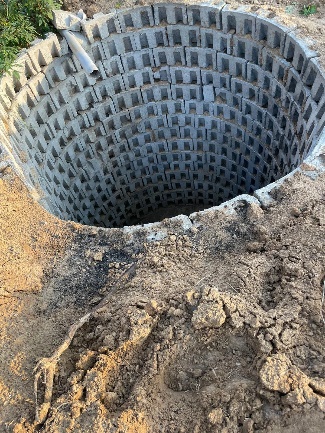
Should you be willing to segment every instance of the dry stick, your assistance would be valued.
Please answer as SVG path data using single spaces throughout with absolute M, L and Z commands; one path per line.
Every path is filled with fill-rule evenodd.
M 322 297 L 321 306 L 321 316 L 324 323 L 325 325 L 325 320 L 323 312 L 323 310 L 325 299 L 325 282 L 324 280 L 323 287 Z
M 136 265 L 134 262 L 120 277 L 111 290 L 103 300 L 88 313 L 70 326 L 68 333 L 62 344 L 57 348 L 51 357 L 47 358 L 42 358 L 37 364 L 34 370 L 35 375 L 34 382 L 34 388 L 36 408 L 35 421 L 38 424 L 43 424 L 46 420 L 52 399 L 54 375 L 61 356 L 68 348 L 78 329 L 79 329 L 94 316 L 97 311 L 106 306 L 111 297 L 115 294 L 119 287 L 118 283 L 127 276 L 129 275 Z M 38 403 L 38 389 L 41 376 L 43 376 L 45 389 L 44 394 L 44 401 L 40 406 Z

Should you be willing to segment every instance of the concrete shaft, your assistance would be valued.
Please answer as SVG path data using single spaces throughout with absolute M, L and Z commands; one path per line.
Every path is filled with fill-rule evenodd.
M 325 122 L 325 78 L 317 63 L 317 53 L 313 52 L 289 30 L 271 20 L 248 13 L 244 9 L 232 10 L 224 6 L 156 4 L 96 17 L 83 23 L 83 29 L 88 41 L 86 49 L 101 72 L 96 78 L 86 74 L 64 42 L 51 35 L 44 41 L 38 41 L 18 59 L 20 78 L 3 77 L 0 86 L 2 157 L 9 152 L 22 169 L 26 183 L 35 186 L 42 195 L 40 202 L 55 215 L 87 224 L 116 227 L 180 213 L 189 206 L 189 212 L 219 204 L 240 194 L 250 193 L 286 175 L 299 165 L 315 146 Z

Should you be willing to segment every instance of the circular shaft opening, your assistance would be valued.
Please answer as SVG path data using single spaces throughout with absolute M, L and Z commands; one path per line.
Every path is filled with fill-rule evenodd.
M 240 194 L 251 193 L 289 173 L 301 163 L 312 147 L 324 123 L 324 82 L 314 58 L 316 54 L 305 50 L 287 30 L 255 15 L 211 6 L 162 5 L 158 4 L 107 15 L 84 23 L 84 31 L 90 41 L 87 50 L 99 69 L 98 77 L 87 76 L 75 57 L 54 42 L 49 44 L 53 59 L 43 62 L 34 77 L 32 67 L 42 57 L 34 58 L 32 53 L 25 65 L 28 90 L 16 105 L 20 117 L 14 120 L 15 133 L 12 137 L 14 147 L 29 181 L 42 191 L 43 203 L 57 216 L 87 224 L 114 227 L 156 221 L 183 213 L 187 214 L 219 204 Z M 15 91 L 19 96 L 25 87 L 16 79 Z

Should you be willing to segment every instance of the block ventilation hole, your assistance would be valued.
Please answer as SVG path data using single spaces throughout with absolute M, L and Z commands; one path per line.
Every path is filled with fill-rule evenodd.
M 18 155 L 24 153 L 27 157 L 22 163 L 29 182 L 41 189 L 44 203 L 57 216 L 85 224 L 113 227 L 149 222 L 218 205 L 240 194 L 250 194 L 287 174 L 297 167 L 307 155 L 320 132 L 324 111 L 324 81 L 320 81 L 318 66 L 286 30 L 253 15 L 208 6 L 158 5 L 141 7 L 111 15 L 91 27 L 89 52 L 99 68 L 99 77 L 95 78 L 86 75 L 74 57 L 69 53 L 53 59 L 47 66 L 43 66 L 29 84 L 37 98 L 30 92 L 27 99 L 17 107 L 24 126 L 12 141 Z

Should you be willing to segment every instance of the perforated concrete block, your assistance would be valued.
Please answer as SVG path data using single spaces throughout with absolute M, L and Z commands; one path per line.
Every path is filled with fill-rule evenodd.
M 311 58 L 308 62 L 306 68 L 302 77 L 302 80 L 306 87 L 311 90 L 313 98 L 317 102 L 322 98 L 324 94 L 325 82 L 325 75 L 323 71 L 319 69 L 320 67 L 319 63 L 317 58 Z
M 235 95 L 254 101 L 258 101 L 259 91 L 259 87 L 254 86 L 249 83 L 248 83 L 243 80 L 235 78 L 231 78 L 231 92 Z
M 299 74 L 304 74 L 305 70 L 306 70 L 309 59 L 311 59 L 318 56 L 317 52 L 309 48 L 307 44 L 297 37 L 291 32 L 286 36 L 285 45 L 283 50 L 283 54 L 284 58 L 290 62 Z
M 300 79 L 299 80 L 299 76 L 298 72 L 291 68 L 288 73 L 287 83 L 286 84 L 286 88 L 287 92 L 291 95 L 294 100 L 299 103 L 300 106 L 304 106 L 307 98 L 310 96 L 310 90 L 304 86 Z
M 35 107 L 38 104 L 35 100 L 34 95 L 29 87 L 26 84 L 20 91 L 17 95 L 14 101 L 11 105 L 11 110 L 13 113 L 17 113 L 22 120 L 23 120 L 27 119 L 30 115 L 31 113 L 31 109 Z
M 78 71 L 73 62 L 72 59 L 66 56 L 67 57 L 63 57 L 55 59 L 46 67 L 42 69 L 46 79 L 49 84 L 50 88 L 54 88 L 58 82 L 63 81 L 68 77 L 73 75 Z
M 168 66 L 167 67 L 163 67 L 156 71 L 152 74 L 152 79 L 153 77 L 154 82 L 164 82 L 169 83 L 171 82 L 170 69 Z
M 264 42 L 268 45 L 267 46 L 273 49 L 276 48 L 281 52 L 283 51 L 287 33 L 290 31 L 288 28 L 273 20 L 267 17 L 262 17 L 256 16 L 256 28 L 255 32 L 253 36 L 257 41 Z
M 260 60 L 261 52 L 263 48 L 259 43 L 245 37 L 241 37 L 234 34 L 232 41 L 232 50 L 229 54 L 246 60 L 253 63 L 253 64 L 258 65 Z
M 191 25 L 198 25 L 202 27 L 221 29 L 221 11 L 225 4 L 224 2 L 219 2 L 221 3 L 215 5 L 205 4 L 199 6 L 193 5 L 188 5 L 187 8 L 188 23 Z
M 263 70 L 271 73 L 275 79 L 281 82 L 285 83 L 286 81 L 288 70 L 292 67 L 291 63 L 285 60 L 285 59 L 273 54 L 271 50 L 265 47 L 262 50 L 262 58 L 260 64 Z
M 183 100 L 180 100 L 176 101 L 158 101 L 156 105 L 158 115 L 171 115 L 177 113 L 183 113 L 184 111 L 184 102 Z
M 177 23 L 188 24 L 187 14 L 187 10 L 186 5 L 182 4 L 166 3 L 159 3 L 153 5 L 155 23 L 156 25 L 165 24 L 179 24 Z
M 107 38 L 111 34 L 120 33 L 121 31 L 120 25 L 119 21 L 115 12 L 107 14 L 97 14 L 95 19 L 89 20 L 85 20 L 81 22 L 83 32 L 87 37 L 89 42 L 91 43 L 98 39 L 103 39 Z
M 153 54 L 156 68 L 157 67 L 168 65 L 172 66 L 177 65 L 184 65 L 186 64 L 184 47 L 167 47 L 165 48 L 157 48 L 153 49 Z
M 48 82 L 44 74 L 45 73 L 40 72 L 40 73 L 32 77 L 28 80 L 28 85 L 32 92 L 36 100 L 41 100 L 42 96 L 48 94 L 50 91 L 50 87 Z
M 151 116 L 154 116 L 158 114 L 158 104 L 151 102 L 144 106 L 138 107 L 134 107 L 129 110 L 132 122 L 138 121 L 136 120 L 140 119 L 146 119 Z
M 135 41 L 135 45 L 141 49 L 155 48 L 163 46 L 168 46 L 168 42 L 167 35 L 165 28 L 154 28 L 150 29 L 150 28 L 144 32 L 134 35 Z
M 117 18 L 118 18 L 121 30 L 123 33 L 129 29 L 141 29 L 145 27 L 149 27 L 154 25 L 154 20 L 153 11 L 151 6 L 140 6 L 142 7 L 132 8 L 123 11 L 117 12 Z
M 186 101 L 193 100 L 201 101 L 203 97 L 202 88 L 202 86 L 193 84 L 184 84 L 186 85 L 180 84 L 172 84 L 171 87 L 171 94 L 174 100 L 175 99 L 182 99 Z
M 7 89 L 5 89 L 4 79 L 2 82 L 4 87 L 0 92 L 0 117 L 3 118 L 7 118 L 7 113 L 10 108 L 12 104 L 13 99 L 11 98 L 10 97 L 10 91 L 7 87 Z
M 40 71 L 41 68 L 47 65 L 52 62 L 54 58 L 62 55 L 61 51 L 61 47 L 58 39 L 56 35 L 51 33 L 45 40 L 38 40 L 34 42 L 32 46 L 28 50 L 28 55 L 30 58 L 35 69 L 35 70 Z
M 228 54 L 232 54 L 233 34 L 225 34 L 219 31 L 212 28 L 200 28 L 200 39 L 202 48 L 209 48 L 214 49 L 217 51 L 224 52 Z
M 217 67 L 216 55 L 216 51 L 212 49 L 206 49 L 195 47 L 187 48 L 186 46 L 185 51 L 186 61 L 186 65 L 190 67 L 197 67 L 211 69 L 216 69 Z
M 254 85 L 256 85 L 265 91 L 270 90 L 274 82 L 277 82 L 274 78 L 270 72 L 264 71 L 262 70 L 256 65 L 248 62 L 247 67 L 247 80 Z
M 170 67 L 170 77 L 172 84 L 182 83 L 185 84 L 201 84 L 201 72 L 200 68 L 196 68 L 176 67 Z
M 244 59 L 234 57 L 224 53 L 217 53 L 217 67 L 218 71 L 222 73 L 226 73 L 232 77 L 241 77 L 245 79 L 247 74 L 246 71 L 247 65 L 247 61 Z
M 100 41 L 96 41 L 98 42 L 95 42 L 89 47 L 90 55 L 93 61 L 97 64 L 99 61 L 107 59 L 102 42 Z
M 141 52 L 136 52 L 127 54 L 120 59 L 123 65 L 125 72 L 128 72 L 134 70 L 140 70 L 146 67 L 153 67 L 155 66 L 153 54 L 153 50 L 149 49 L 142 49 Z
M 199 27 L 195 26 L 172 25 L 174 26 L 167 26 L 167 31 L 168 41 L 171 46 L 191 46 L 195 47 L 200 46 L 201 42 L 200 35 L 200 31 Z
M 253 36 L 256 31 L 256 15 L 248 12 L 248 7 L 242 6 L 237 9 L 233 10 L 230 6 L 226 6 L 221 10 L 222 18 L 222 28 L 225 33 L 235 33 L 241 35 L 249 35 Z
M 320 105 L 318 105 L 318 107 L 316 115 L 316 131 L 314 131 L 318 134 L 324 124 L 325 116 L 325 103 L 324 99 L 321 100 L 322 104 Z

